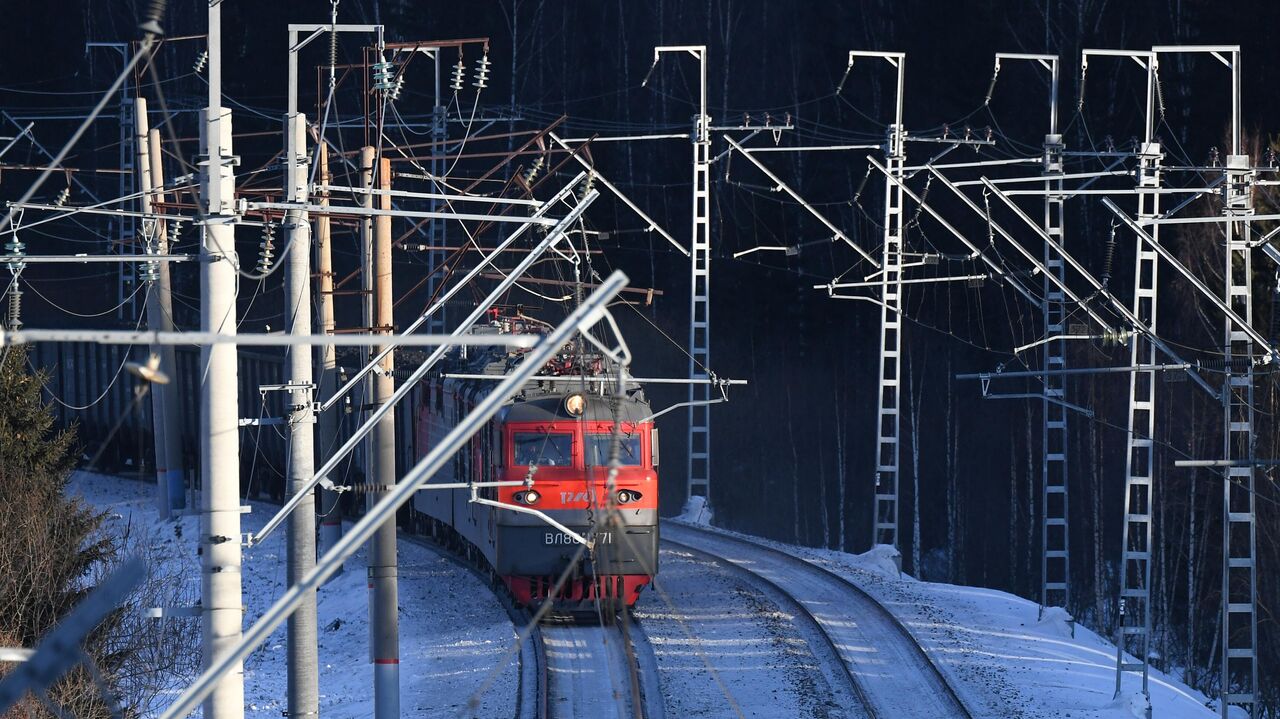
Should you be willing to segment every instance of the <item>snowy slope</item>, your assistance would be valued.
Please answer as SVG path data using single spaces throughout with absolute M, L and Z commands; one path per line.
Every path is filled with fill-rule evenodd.
M 400 542 L 401 705 L 405 717 L 504 717 L 513 715 L 518 672 L 508 652 L 516 636 L 510 620 L 488 589 L 471 573 L 423 546 Z M 364 717 L 372 714 L 372 669 L 368 659 L 366 566 L 363 551 L 346 563 L 345 572 L 328 583 L 319 594 L 321 714 L 330 718 Z M 167 563 L 189 576 L 191 601 L 199 597 L 199 565 L 196 553 L 197 517 L 185 516 L 176 525 L 157 521 L 152 486 L 136 481 L 79 473 L 73 478 L 70 490 L 111 515 L 107 529 L 143 534 L 153 551 L 154 560 Z M 246 716 L 277 719 L 286 708 L 285 630 L 283 626 L 245 663 Z M 255 620 L 285 589 L 285 532 L 281 530 L 244 554 L 245 626 Z M 253 512 L 243 517 L 244 532 L 261 528 L 276 508 L 252 501 Z M 487 685 L 473 714 L 465 711 L 466 700 Z M 198 631 L 197 619 L 175 619 L 193 624 L 193 631 Z
M 884 547 L 862 555 L 799 547 L 751 538 L 830 569 L 857 583 L 898 617 L 934 659 L 975 717 L 1034 719 L 1131 719 L 1144 717 L 1144 700 L 1140 693 L 1140 677 L 1125 675 L 1125 693 L 1115 700 L 1115 646 L 1078 624 L 1073 636 L 1063 614 L 1050 614 L 1038 622 L 1036 603 L 997 590 L 918 581 L 908 576 L 899 577 Z M 1153 716 L 1159 719 L 1214 719 L 1216 703 L 1175 679 L 1153 670 L 1150 681 Z
M 923 644 L 975 717 L 1007 719 L 1133 719 L 1144 715 L 1137 677 L 1126 676 L 1126 694 L 1113 701 L 1115 647 L 1081 626 L 1072 633 L 1060 614 L 1038 621 L 1035 603 L 996 590 L 923 582 L 895 574 L 891 557 L 882 550 L 858 556 L 756 540 L 824 566 L 857 583 L 894 613 Z M 801 654 L 795 667 L 771 643 L 768 623 L 781 615 L 775 610 L 756 615 L 743 602 L 755 592 L 666 551 L 658 586 L 665 590 L 645 594 L 638 609 L 658 655 L 668 715 L 734 716 L 728 694 L 748 716 L 839 715 L 838 704 L 825 704 L 828 692 L 789 696 L 792 683 L 821 687 L 822 678 Z M 515 634 L 507 615 L 473 574 L 425 547 L 403 541 L 400 546 L 401 582 L 402 705 L 405 717 L 512 716 L 518 678 L 509 653 Z M 367 656 L 367 605 L 364 557 L 358 554 L 320 593 L 321 710 L 324 717 L 363 717 L 371 714 L 371 670 Z M 157 520 L 149 484 L 97 475 L 78 474 L 71 489 L 111 515 L 108 527 L 142 537 L 157 561 L 188 578 L 191 601 L 198 596 L 199 569 L 195 551 L 196 517 L 165 524 Z M 279 717 L 285 706 L 285 637 L 283 627 L 246 662 L 246 701 L 249 717 Z M 246 626 L 284 590 L 284 532 L 245 552 Z M 1150 678 L 1154 716 L 1160 719 L 1212 719 L 1211 700 L 1156 671 Z M 252 502 L 253 512 L 244 517 L 245 532 L 261 526 L 275 508 Z M 480 691 L 480 705 L 468 712 L 465 702 Z M 725 583 L 717 604 L 706 592 Z M 790 682 L 800 669 L 806 681 Z

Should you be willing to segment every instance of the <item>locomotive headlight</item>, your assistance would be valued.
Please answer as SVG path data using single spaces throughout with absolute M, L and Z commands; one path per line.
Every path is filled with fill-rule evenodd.
M 514 499 L 519 503 L 527 505 L 534 505 L 540 498 L 540 494 L 535 490 L 526 490 L 518 493 L 514 495 Z
M 642 496 L 639 492 L 632 490 L 625 490 L 619 490 L 616 495 L 617 502 L 620 504 L 627 504 L 639 500 Z
M 585 409 L 586 401 L 585 395 L 577 392 L 566 397 L 564 404 L 565 411 L 572 416 L 579 417 L 583 415 Z

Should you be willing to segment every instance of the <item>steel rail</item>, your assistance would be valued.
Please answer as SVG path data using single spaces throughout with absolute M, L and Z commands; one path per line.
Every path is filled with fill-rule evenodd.
M 725 565 L 729 570 L 748 575 L 757 581 L 769 587 L 784 598 L 795 609 L 797 614 L 803 616 L 820 637 L 824 638 L 827 647 L 837 659 L 854 695 L 860 700 L 869 719 L 881 719 L 881 714 L 867 696 L 864 688 L 845 659 L 839 643 L 827 630 L 814 614 L 789 592 L 776 582 L 713 552 L 662 536 L 661 541 L 688 553 L 708 558 L 716 563 Z
M 679 523 L 680 528 L 720 540 L 748 547 L 752 550 L 762 552 L 785 563 L 801 567 L 807 571 L 821 575 L 837 583 L 854 595 L 864 600 L 867 606 L 878 615 L 889 622 L 902 637 L 906 639 L 942 686 L 946 695 L 966 718 L 972 719 L 972 714 L 941 670 L 903 623 L 876 599 L 852 581 L 831 570 L 769 546 L 747 539 L 704 529 L 689 524 Z M 773 582 L 745 566 L 741 569 L 759 577 L 765 582 Z M 705 549 L 683 546 L 705 554 L 718 555 Z M 679 543 L 665 536 L 662 541 L 678 544 Z M 727 558 L 721 557 L 723 561 L 733 562 Z M 784 594 L 792 595 L 784 590 Z

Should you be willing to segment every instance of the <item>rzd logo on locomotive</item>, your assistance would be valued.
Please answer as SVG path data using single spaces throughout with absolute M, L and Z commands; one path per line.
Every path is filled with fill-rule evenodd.
M 581 492 L 565 491 L 560 491 L 560 499 L 562 504 L 566 504 L 572 502 L 587 502 L 594 505 L 596 502 L 596 495 L 594 490 L 579 491 Z

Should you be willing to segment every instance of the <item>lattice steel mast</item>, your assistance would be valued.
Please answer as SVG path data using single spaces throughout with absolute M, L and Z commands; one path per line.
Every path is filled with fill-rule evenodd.
M 1223 505 L 1222 630 L 1221 716 L 1226 719 L 1231 704 L 1245 705 L 1252 716 L 1256 715 L 1258 683 L 1257 648 L 1257 563 L 1256 542 L 1254 400 L 1253 340 L 1229 315 L 1224 318 L 1225 379 L 1222 392 L 1224 461 Z M 1232 152 L 1226 160 L 1223 216 L 1245 220 L 1225 223 L 1224 302 L 1251 327 L 1253 322 L 1252 269 L 1248 217 L 1254 214 L 1252 188 L 1256 178 L 1248 155 L 1242 153 L 1240 50 L 1238 46 L 1209 51 L 1226 63 L 1222 53 L 1229 53 L 1232 76 Z M 1241 679 L 1234 684 L 1233 675 Z
M 1058 606 L 1068 608 L 1070 604 L 1069 508 L 1068 495 L 1069 459 L 1068 407 L 1065 403 L 1067 378 L 1064 345 L 1063 341 L 1048 341 L 1043 346 L 1042 456 L 1041 469 L 1041 586 L 1039 600 L 1039 616 L 1049 607 Z M 1043 143 L 1042 172 L 1045 178 L 1043 228 L 1045 235 L 1054 241 L 1044 243 L 1044 264 L 1057 279 L 1056 284 L 1047 274 L 1043 277 L 1042 324 L 1044 339 L 1068 335 L 1065 296 L 1061 288 L 1065 281 L 1065 262 L 1058 248 L 1065 246 L 1063 175 L 1063 138 L 1058 132 L 1059 57 L 1046 54 L 996 53 L 995 72 L 998 77 L 1001 60 L 1026 60 L 1038 63 L 1050 72 L 1050 105 L 1049 128 Z
M 711 159 L 710 119 L 707 113 L 707 70 L 705 45 L 655 47 L 654 65 L 664 52 L 687 52 L 699 62 L 699 104 L 691 137 L 693 149 L 692 206 L 692 229 L 690 247 L 690 274 L 689 379 L 694 380 L 709 380 L 711 325 L 709 295 L 711 270 L 710 265 L 710 193 L 709 178 Z M 692 382 L 689 387 L 688 428 L 687 497 L 702 496 L 710 503 L 711 468 L 711 444 L 710 407 L 713 387 L 709 382 Z
M 872 545 L 882 544 L 898 546 L 898 515 L 900 428 L 901 305 L 903 248 L 905 237 L 903 193 L 901 180 L 905 161 L 905 131 L 903 127 L 903 93 L 905 62 L 905 53 L 850 51 L 850 65 L 856 57 L 879 57 L 890 63 L 896 70 L 894 122 L 888 128 L 885 149 L 885 193 L 884 230 L 880 274 L 881 283 L 879 370 L 878 375 L 874 505 Z
M 1130 340 L 1130 373 L 1126 436 L 1126 468 L 1124 497 L 1120 592 L 1116 633 L 1116 694 L 1120 694 L 1124 672 L 1136 672 L 1142 675 L 1142 692 L 1149 697 L 1149 649 L 1152 626 L 1150 592 L 1152 557 L 1152 527 L 1154 503 L 1154 432 L 1156 371 L 1138 369 L 1155 366 L 1157 348 L 1146 333 L 1134 332 Z M 1146 70 L 1146 98 L 1143 141 L 1138 152 L 1138 221 L 1150 220 L 1159 215 L 1162 154 L 1160 144 L 1153 142 L 1153 121 L 1158 61 L 1154 52 L 1085 50 L 1083 54 L 1082 73 L 1086 71 L 1089 55 L 1110 55 L 1130 58 Z M 1157 314 L 1159 270 L 1159 254 L 1139 236 L 1135 238 L 1134 292 L 1130 311 L 1153 335 L 1158 331 Z M 1158 243 L 1158 226 L 1151 226 L 1151 238 Z M 1136 661 L 1126 661 L 1126 651 L 1131 648 Z

